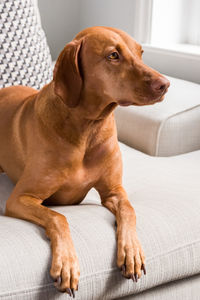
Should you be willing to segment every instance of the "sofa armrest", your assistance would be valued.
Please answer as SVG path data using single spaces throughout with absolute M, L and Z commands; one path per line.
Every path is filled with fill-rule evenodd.
M 135 106 L 130 106 L 126 108 L 122 107 L 118 107 L 115 112 L 115 115 L 119 140 L 128 145 L 136 149 L 153 156 L 171 156 L 186 153 L 200 149 L 200 85 L 190 82 L 170 77 L 168 77 L 171 83 L 169 90 L 165 97 L 165 101 L 149 106 L 143 106 L 139 107 Z

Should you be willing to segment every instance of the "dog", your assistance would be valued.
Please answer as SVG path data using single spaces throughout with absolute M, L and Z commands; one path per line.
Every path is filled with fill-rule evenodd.
M 170 84 L 166 78 L 143 63 L 142 58 L 142 47 L 126 33 L 118 29 L 107 27 L 91 27 L 80 32 L 71 42 L 66 45 L 60 54 L 54 67 L 53 80 L 39 91 L 29 87 L 21 86 L 11 86 L 0 90 L 0 171 L 6 173 L 16 185 L 6 203 L 6 216 L 23 219 L 39 225 L 45 228 L 45 233 L 51 242 L 52 254 L 52 261 L 50 273 L 58 290 L 74 296 L 77 289 L 80 274 L 79 263 L 70 233 L 68 222 L 64 216 L 50 209 L 46 205 L 68 205 L 79 204 L 93 186 L 100 195 L 102 205 L 111 211 L 116 216 L 117 230 L 117 264 L 121 271 L 123 276 L 136 282 L 141 277 L 142 269 L 145 274 L 145 257 L 136 232 L 136 219 L 135 212 L 122 185 L 122 163 L 113 111 L 119 105 L 123 106 L 134 105 L 149 105 L 163 100 Z

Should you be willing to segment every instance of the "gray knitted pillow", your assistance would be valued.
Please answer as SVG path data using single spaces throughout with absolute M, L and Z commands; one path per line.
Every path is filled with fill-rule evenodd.
M 0 88 L 15 85 L 26 85 L 38 89 L 51 80 L 52 76 L 52 61 L 44 32 L 41 26 L 37 4 L 37 0 L 0 0 Z

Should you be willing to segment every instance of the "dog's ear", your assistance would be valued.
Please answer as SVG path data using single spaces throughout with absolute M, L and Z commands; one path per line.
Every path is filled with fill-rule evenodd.
M 67 44 L 60 54 L 55 65 L 53 74 L 54 86 L 54 91 L 56 95 L 60 97 L 63 101 L 65 103 L 70 107 L 74 107 L 78 105 L 80 99 L 80 95 L 82 87 L 82 80 L 79 67 L 79 62 L 80 54 L 82 43 L 82 41 L 73 41 Z

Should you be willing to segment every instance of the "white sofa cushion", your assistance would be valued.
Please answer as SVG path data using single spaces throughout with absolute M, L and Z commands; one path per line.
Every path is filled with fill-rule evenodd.
M 0 56 L 0 88 L 15 85 L 26 85 L 34 88 L 39 89 L 51 80 L 52 76 L 52 62 L 44 31 L 41 26 L 39 11 L 37 4 L 37 0 L 8 0 L 0 2 L 0 16 L 1 20 L 0 25 L 0 39 L 1 43 Z
M 120 300 L 193 300 L 191 299 L 199 300 L 200 298 L 199 292 L 200 280 L 200 275 L 196 275 L 188 278 L 175 281 L 162 285 L 146 291 L 138 294 L 120 298 Z
M 120 144 L 124 163 L 124 175 L 123 180 L 130 199 L 135 208 L 137 216 L 137 231 L 146 256 L 147 275 L 142 277 L 137 284 L 122 278 L 116 264 L 116 241 L 114 221 L 114 217 L 108 210 L 101 206 L 98 195 L 93 191 L 88 194 L 83 204 L 76 206 L 53 207 L 57 211 L 64 214 L 68 219 L 72 236 L 79 259 L 81 271 L 80 283 L 76 298 L 81 300 L 112 299 L 140 292 L 164 283 L 196 274 L 200 272 L 200 228 L 199 224 L 200 206 L 199 196 L 200 192 L 199 180 L 200 176 L 200 151 L 168 158 L 157 158 L 148 156 L 125 145 Z M 44 299 L 66 299 L 66 295 L 58 294 L 54 287 L 49 273 L 51 258 L 50 244 L 46 237 L 43 229 L 26 221 L 0 216 L 0 299 Z M 5 176 L 0 175 L 0 199 L 2 211 L 6 200 L 13 186 Z
M 170 156 L 193 151 L 200 149 L 200 85 L 190 82 L 170 77 L 168 77 L 171 83 L 171 85 L 163 103 L 158 103 L 151 106 L 135 107 L 137 106 L 130 106 L 126 108 L 122 107 L 118 107 L 115 112 L 119 140 L 134 148 L 153 156 Z

